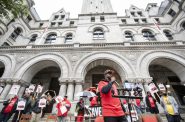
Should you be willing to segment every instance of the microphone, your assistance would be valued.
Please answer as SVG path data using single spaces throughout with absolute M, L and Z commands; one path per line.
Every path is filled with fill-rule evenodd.
M 116 86 L 120 86 L 118 82 L 116 81 L 112 81 L 114 82 L 118 85 Z

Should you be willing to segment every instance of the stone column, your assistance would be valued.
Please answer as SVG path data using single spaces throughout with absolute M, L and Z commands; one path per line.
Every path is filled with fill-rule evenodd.
M 6 98 L 12 86 L 11 84 L 6 84 L 5 88 L 4 88 L 2 93 L 1 94 L 1 98 L 0 99 L 3 100 Z
M 25 91 L 26 87 L 30 86 L 29 85 L 29 83 L 24 82 L 20 84 L 22 85 L 21 86 L 18 93 L 18 97 L 22 97 Z
M 64 97 L 66 94 L 67 85 L 66 82 L 60 82 L 60 86 L 59 95 L 60 96 Z
M 72 82 L 68 82 L 67 95 L 69 100 L 73 100 L 74 90 L 74 83 Z
M 83 91 L 83 86 L 82 88 L 83 83 L 81 82 L 76 82 L 74 96 L 74 100 L 78 100 L 79 98 L 80 97 L 75 97 L 75 95 L 79 92 Z

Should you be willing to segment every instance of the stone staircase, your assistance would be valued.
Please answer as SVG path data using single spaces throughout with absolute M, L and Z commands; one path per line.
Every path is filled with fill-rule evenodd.
M 52 120 L 47 121 L 47 119 L 48 115 L 52 115 L 50 114 L 46 114 L 44 117 L 39 120 L 39 122 L 54 122 L 56 121 Z M 161 120 L 161 122 L 168 122 L 166 117 L 165 114 L 160 114 L 159 116 Z M 65 122 L 75 122 L 75 117 L 71 115 L 70 114 L 67 118 L 67 121 Z M 87 119 L 83 121 L 86 122 L 95 122 L 93 120 L 95 119 Z M 181 117 L 185 120 L 185 113 L 183 113 L 182 112 Z M 11 122 L 11 119 L 8 121 Z M 180 122 L 185 122 L 185 121 L 182 121 Z

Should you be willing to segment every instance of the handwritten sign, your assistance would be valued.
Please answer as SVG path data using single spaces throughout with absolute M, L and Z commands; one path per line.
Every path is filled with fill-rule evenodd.
M 29 87 L 29 92 L 34 92 L 35 89 L 35 85 L 31 84 Z
M 39 107 L 42 108 L 46 107 L 46 99 L 43 98 L 39 100 Z
M 11 89 L 9 93 L 9 94 L 16 95 L 17 95 L 20 88 L 20 85 L 12 85 Z
M 150 83 L 149 86 L 150 92 L 154 93 L 158 92 L 158 90 L 155 84 L 154 83 Z
M 39 93 L 41 93 L 43 88 L 40 84 L 39 86 L 38 84 L 36 92 Z
M 159 84 L 158 86 L 161 91 L 165 91 L 166 89 L 164 85 L 163 84 Z
M 17 108 L 16 110 L 20 110 L 18 111 L 23 110 L 25 109 L 25 106 L 26 102 L 22 100 L 23 101 L 18 101 Z

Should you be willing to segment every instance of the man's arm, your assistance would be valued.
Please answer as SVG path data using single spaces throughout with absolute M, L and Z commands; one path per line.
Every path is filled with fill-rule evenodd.
M 108 84 L 104 86 L 101 90 L 102 93 L 106 94 L 111 90 L 113 82 L 109 82 Z

